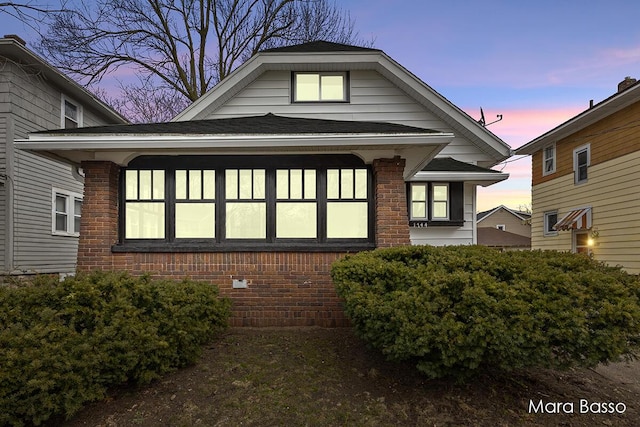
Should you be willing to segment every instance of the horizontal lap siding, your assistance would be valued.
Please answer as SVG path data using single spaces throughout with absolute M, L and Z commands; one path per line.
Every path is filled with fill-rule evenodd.
M 8 180 L 0 178 L 0 273 L 5 269 L 5 243 L 7 222 L 6 218 L 7 200 L 7 195 L 8 187 L 12 184 Z M 4 115 L 0 115 L 0 174 L 6 174 L 6 155 L 7 133 L 7 117 Z M 0 84 L 0 93 L 5 85 Z
M 449 245 L 469 245 L 474 243 L 473 238 L 474 202 L 475 186 L 471 184 L 465 184 L 464 189 L 464 225 L 461 227 L 440 227 L 436 226 L 420 228 L 418 227 L 411 227 L 410 231 L 411 235 L 411 243 L 415 245 L 422 245 L 426 244 L 438 246 Z
M 572 209 L 592 205 L 592 224 L 599 234 L 596 245 L 593 249 L 595 258 L 613 265 L 622 264 L 629 272 L 640 273 L 640 192 L 636 184 L 640 179 L 640 151 L 637 152 L 589 167 L 589 179 L 587 183 L 579 186 L 574 185 L 572 175 L 559 178 L 533 187 L 534 213 L 532 228 L 532 246 L 536 249 L 548 249 L 571 250 L 571 231 L 560 232 L 554 237 L 542 237 L 543 212 L 558 209 L 559 218 Z
M 338 120 L 371 121 L 390 122 L 440 131 L 450 132 L 451 128 L 414 99 L 408 96 L 401 90 L 375 71 L 351 71 L 350 76 L 350 103 L 315 103 L 301 104 L 292 103 L 290 94 L 291 72 L 285 71 L 270 71 L 265 73 L 214 112 L 209 118 L 219 118 L 258 115 L 270 113 L 295 117 L 305 117 Z M 457 137 L 439 154 L 474 164 L 479 161 L 492 159 L 464 138 Z

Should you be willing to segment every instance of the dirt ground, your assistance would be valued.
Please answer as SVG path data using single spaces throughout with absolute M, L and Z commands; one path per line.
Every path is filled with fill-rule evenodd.
M 67 427 L 95 426 L 398 426 L 640 426 L 640 399 L 639 364 L 616 364 L 594 370 L 580 369 L 564 372 L 532 370 L 508 374 L 484 374 L 467 384 L 456 384 L 450 381 L 424 379 L 412 365 L 386 362 L 376 351 L 370 350 L 348 329 L 293 328 L 279 329 L 230 329 L 208 346 L 197 364 L 173 373 L 146 387 L 138 389 L 119 389 L 106 399 L 91 405 L 63 425 Z

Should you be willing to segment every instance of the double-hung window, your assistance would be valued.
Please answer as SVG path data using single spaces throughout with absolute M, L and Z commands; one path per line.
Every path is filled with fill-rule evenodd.
M 410 183 L 409 198 L 409 216 L 411 221 L 422 222 L 429 222 L 433 225 L 438 225 L 449 224 L 453 221 L 457 224 L 463 221 L 463 190 L 462 183 L 420 182 Z M 455 191 L 455 197 L 452 198 L 452 187 Z
M 547 146 L 543 149 L 543 176 L 554 173 L 556 170 L 556 147 L 555 143 Z
M 578 184 L 586 182 L 588 178 L 588 168 L 590 165 L 590 145 L 588 144 L 575 149 L 573 152 L 574 180 L 575 184 Z
M 175 157 L 152 156 L 135 159 L 123 173 L 121 187 L 120 230 L 122 250 L 136 247 L 161 250 L 168 245 L 177 250 L 228 250 L 254 248 L 259 251 L 268 248 L 342 247 L 368 248 L 373 245 L 373 218 L 372 181 L 370 169 L 354 156 L 322 155 L 318 156 L 184 156 Z
M 293 102 L 344 102 L 348 101 L 348 89 L 347 78 L 348 76 L 346 72 L 295 72 L 293 75 Z
M 546 236 L 555 236 L 559 233 L 553 228 L 558 222 L 558 211 L 550 211 L 544 213 L 543 220 L 543 228 L 544 226 L 543 235 Z
M 83 122 L 82 108 L 75 102 L 71 100 L 64 96 L 62 96 L 61 103 L 61 128 L 66 129 L 71 129 L 80 127 L 83 125 L 82 120 Z
M 76 193 L 54 188 L 52 191 L 52 234 L 63 236 L 72 236 L 77 237 L 80 231 L 80 227 L 82 204 L 82 195 Z

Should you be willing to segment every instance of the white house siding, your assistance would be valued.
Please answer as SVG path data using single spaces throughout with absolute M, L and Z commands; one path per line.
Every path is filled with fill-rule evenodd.
M 599 234 L 593 249 L 594 258 L 612 265 L 623 265 L 627 271 L 638 274 L 640 270 L 640 194 L 637 188 L 637 183 L 640 179 L 640 152 L 636 152 L 588 168 L 589 178 L 587 183 L 575 186 L 573 182 L 573 175 L 567 175 L 533 187 L 534 213 L 532 220 L 532 249 L 553 249 L 567 251 L 572 250 L 572 234 L 568 231 L 560 231 L 557 236 L 543 237 L 543 212 L 558 209 L 559 219 L 570 210 L 588 206 L 592 206 L 592 226 Z
M 438 226 L 419 228 L 421 227 L 410 227 L 410 237 L 412 245 L 422 245 L 427 244 L 436 246 L 453 245 L 470 245 L 476 243 L 473 231 L 473 224 L 475 220 L 475 197 L 476 185 L 465 183 L 464 188 L 464 225 L 460 227 L 436 227 Z
M 11 265 L 11 271 L 19 273 L 69 273 L 75 270 L 78 239 L 74 237 L 58 236 L 52 235 L 52 187 L 82 194 L 84 185 L 72 176 L 71 166 L 28 153 L 15 150 L 14 165 L 15 174 L 13 178 L 15 193 L 12 207 L 14 214 L 13 228 L 14 244 L 14 253 Z M 1 110 L 10 112 L 13 121 L 14 139 L 24 139 L 32 131 L 61 128 L 61 90 L 48 84 L 39 76 L 25 72 L 14 64 L 2 70 L 2 81 L 9 81 L 9 93 L 2 96 Z M 83 109 L 83 124 L 87 126 L 105 124 L 96 114 L 85 106 L 79 104 Z M 5 223 L 6 230 L 11 228 Z M 4 222 L 6 215 L 1 215 Z
M 207 118 L 222 118 L 257 115 L 271 113 L 285 116 L 341 120 L 390 122 L 440 131 L 451 132 L 451 128 L 419 103 L 377 72 L 373 71 L 350 71 L 350 103 L 292 103 L 290 94 L 291 78 L 291 71 L 267 71 L 219 108 Z M 462 137 L 457 137 L 441 152 L 440 156 L 452 157 L 458 160 L 475 164 L 480 161 L 489 161 L 494 160 Z
M 7 213 L 7 193 L 11 184 L 7 179 L 0 178 L 0 272 L 5 271 L 5 259 L 6 231 L 7 223 L 6 219 Z M 0 174 L 6 174 L 6 152 L 7 130 L 7 119 L 6 115 L 0 115 Z

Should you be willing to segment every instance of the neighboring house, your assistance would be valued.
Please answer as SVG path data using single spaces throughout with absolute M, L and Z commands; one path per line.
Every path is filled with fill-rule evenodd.
M 509 175 L 488 169 L 511 155 L 509 146 L 379 50 L 321 42 L 259 52 L 171 122 L 38 132 L 18 144 L 22 148 L 82 163 L 85 174 L 85 199 L 78 264 L 78 269 L 125 269 L 137 274 L 148 271 L 168 277 L 191 277 L 219 284 L 222 293 L 234 299 L 233 325 L 347 325 L 330 278 L 330 264 L 350 252 L 415 243 L 475 244 L 476 187 L 502 181 Z
M 14 149 L 13 140 L 26 138 L 29 132 L 47 129 L 73 128 L 111 123 L 125 123 L 124 119 L 80 86 L 62 74 L 28 49 L 23 41 L 16 36 L 6 36 L 0 39 L 0 277 L 10 274 L 57 273 L 67 274 L 75 271 L 83 191 L 81 171 L 67 163 L 50 160 L 34 154 Z
M 628 272 L 640 273 L 640 201 L 637 184 L 640 180 L 640 128 L 637 121 L 640 116 L 640 83 L 628 77 L 619 85 L 617 93 L 530 142 L 517 150 L 517 154 L 527 154 L 532 156 L 532 248 L 537 249 L 550 249 L 592 254 L 594 258 L 612 265 L 622 265 Z
M 513 210 L 503 205 L 502 205 L 487 211 L 479 212 L 476 217 L 477 221 L 478 235 L 477 244 L 492 247 L 503 250 L 525 250 L 531 248 L 531 215 L 527 212 Z

